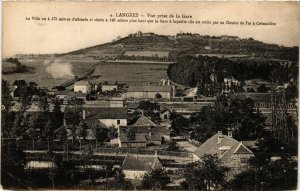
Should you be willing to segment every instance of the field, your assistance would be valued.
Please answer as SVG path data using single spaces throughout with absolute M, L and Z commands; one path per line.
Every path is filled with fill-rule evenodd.
M 167 64 L 151 63 L 103 63 L 97 67 L 95 73 L 92 75 L 102 75 L 96 82 L 102 82 L 107 81 L 113 83 L 117 81 L 125 83 L 129 85 L 136 85 L 141 84 L 144 82 L 158 82 L 162 78 L 167 76 L 166 71 L 168 66 Z M 36 60 L 19 60 L 23 63 L 27 65 L 35 68 L 34 73 L 22 73 L 16 74 L 2 75 L 2 78 L 9 81 L 11 84 L 15 80 L 19 80 L 23 79 L 29 82 L 32 81 L 36 82 L 42 87 L 46 87 L 50 88 L 54 86 L 58 85 L 71 78 L 75 75 L 79 75 L 81 74 L 92 65 L 99 61 L 95 60 L 61 60 L 59 63 L 62 65 L 66 65 L 66 64 L 71 66 L 72 75 L 66 74 L 66 76 L 62 76 L 54 78 L 46 69 L 54 60 L 34 59 Z
M 132 55 L 139 56 L 155 56 L 157 55 L 159 57 L 168 57 L 169 53 L 168 51 L 126 51 L 124 54 L 124 55 L 129 56 L 134 56 Z

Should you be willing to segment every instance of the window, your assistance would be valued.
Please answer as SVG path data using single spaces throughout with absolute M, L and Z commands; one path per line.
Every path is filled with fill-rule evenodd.
M 117 124 L 119 125 L 120 124 L 120 120 L 117 120 Z

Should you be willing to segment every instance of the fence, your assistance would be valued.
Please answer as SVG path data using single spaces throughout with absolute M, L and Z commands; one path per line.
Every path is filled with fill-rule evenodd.
M 93 142 L 88 142 L 82 143 L 80 146 L 78 143 L 73 145 L 72 144 L 68 144 L 68 145 L 57 142 L 49 142 L 49 146 L 47 141 L 36 142 L 28 141 L 22 141 L 23 149 L 26 150 L 43 151 L 47 151 L 51 147 L 52 151 L 61 152 L 70 151 L 68 152 L 77 151 L 83 151 L 87 145 L 90 145 L 93 149 L 93 151 L 98 153 L 112 155 L 116 156 L 117 155 L 135 154 L 150 155 L 155 155 L 155 154 L 163 156 L 187 157 L 192 157 L 192 153 L 185 151 L 175 151 L 159 150 L 142 148 L 116 147 L 108 147 L 107 145 L 103 144 L 99 144 L 97 145 Z
M 168 156 L 185 157 L 192 157 L 192 153 L 184 151 L 175 151 L 157 150 L 157 151 L 153 149 L 149 150 L 151 149 L 133 148 L 123 148 L 118 147 L 116 148 L 99 148 L 95 151 L 102 153 L 106 153 L 118 155 L 127 154 L 138 154 L 151 155 L 155 155 L 155 154 L 163 156 Z

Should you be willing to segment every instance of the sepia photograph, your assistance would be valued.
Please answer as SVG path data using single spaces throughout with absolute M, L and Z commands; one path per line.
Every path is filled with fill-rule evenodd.
M 30 2 L 2 2 L 1 116 L 1 189 L 7 190 L 209 190 L 243 191 L 248 190 L 298 190 L 298 108 L 300 20 L 300 2 L 91 2 L 60 2 L 56 1 Z

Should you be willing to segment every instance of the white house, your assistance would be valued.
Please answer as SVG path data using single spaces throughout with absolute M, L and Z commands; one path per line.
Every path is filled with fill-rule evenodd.
M 75 81 L 74 88 L 74 92 L 89 93 L 91 90 L 91 86 L 88 81 L 77 81 L 76 83 Z
M 230 169 L 229 175 L 234 175 L 248 168 L 248 162 L 250 158 L 254 156 L 253 152 L 246 147 L 243 143 L 236 140 L 232 137 L 232 132 L 228 130 L 228 135 L 225 135 L 220 131 L 210 138 L 205 142 L 197 149 L 194 151 L 193 156 L 193 161 L 196 161 L 201 159 L 205 154 L 216 155 L 217 155 L 223 165 L 230 167 L 231 171 Z
M 106 107 L 108 108 L 102 107 L 93 108 L 89 107 L 90 108 L 83 108 L 83 120 L 85 120 L 89 125 L 90 126 L 100 125 L 106 127 L 115 126 L 113 127 L 117 128 L 120 126 L 126 126 L 127 124 L 127 108 L 121 107 Z
M 103 127 L 107 127 L 114 126 L 116 129 L 120 126 L 126 126 L 127 124 L 127 108 L 121 107 L 83 107 L 81 111 L 83 121 L 87 124 L 89 128 L 93 128 L 95 125 L 99 125 Z M 65 112 L 65 113 L 74 108 L 71 107 L 66 107 Z M 65 123 L 65 119 L 64 121 L 64 125 Z

